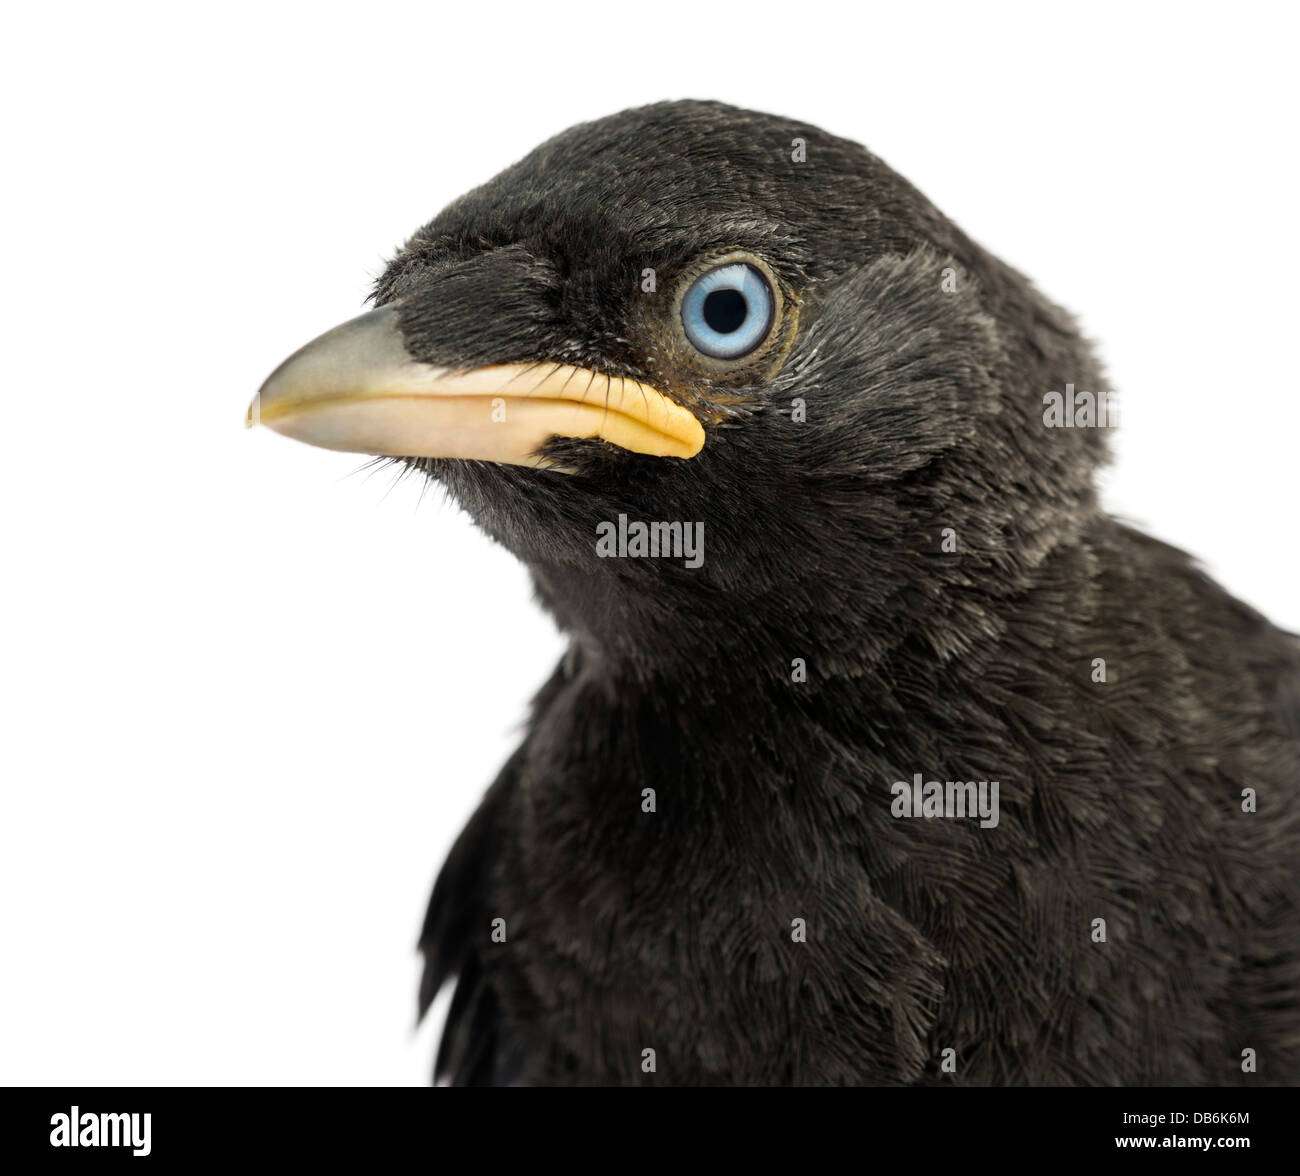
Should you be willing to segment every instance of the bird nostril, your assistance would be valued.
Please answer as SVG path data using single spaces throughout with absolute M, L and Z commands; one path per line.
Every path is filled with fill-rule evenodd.
M 711 292 L 705 300 L 702 310 L 704 320 L 709 327 L 720 334 L 730 334 L 737 330 L 745 320 L 748 312 L 748 304 L 743 294 L 735 289 L 722 288 Z

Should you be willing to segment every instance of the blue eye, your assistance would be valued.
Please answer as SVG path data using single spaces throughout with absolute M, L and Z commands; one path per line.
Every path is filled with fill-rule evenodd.
M 752 352 L 766 337 L 772 325 L 774 314 L 774 300 L 768 282 L 759 270 L 745 263 L 737 262 L 722 265 L 702 275 L 687 290 L 681 305 L 681 315 L 684 331 L 691 344 L 705 355 L 720 359 L 734 359 Z

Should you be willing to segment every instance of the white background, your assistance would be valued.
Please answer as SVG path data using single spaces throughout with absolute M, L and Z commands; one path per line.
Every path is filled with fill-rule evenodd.
M 713 97 L 776 112 L 867 143 L 972 234 L 1078 313 L 1102 347 L 1124 407 L 1110 506 L 1200 556 L 1228 587 L 1287 627 L 1300 628 L 1295 506 L 1297 248 L 1294 71 L 1290 6 L 1234 4 L 1212 19 L 1198 6 L 797 5 L 413 4 L 146 6 L 9 10 L 3 46 L 3 421 L 0 460 L 5 541 L 0 863 L 0 1083 L 413 1083 L 427 1080 L 433 1032 L 414 1029 L 415 938 L 437 864 L 513 744 L 526 701 L 562 648 L 517 566 L 432 493 L 352 474 L 362 462 L 241 427 L 251 392 L 288 351 L 356 312 L 389 251 L 448 201 L 570 124 L 664 97 Z

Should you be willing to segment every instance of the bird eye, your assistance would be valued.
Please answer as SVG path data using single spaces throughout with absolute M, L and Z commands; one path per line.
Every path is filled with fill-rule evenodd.
M 735 359 L 752 352 L 767 336 L 774 320 L 774 302 L 771 289 L 764 275 L 756 268 L 741 261 L 718 266 L 696 279 L 686 292 L 681 302 L 681 318 L 686 337 L 694 347 L 711 358 Z

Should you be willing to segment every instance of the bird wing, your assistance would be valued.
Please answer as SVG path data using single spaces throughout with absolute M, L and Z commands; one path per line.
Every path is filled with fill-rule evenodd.
M 490 925 L 487 896 L 493 862 L 498 859 L 502 837 L 502 808 L 506 797 L 516 786 L 523 756 L 522 747 L 507 763 L 456 842 L 439 875 L 428 908 L 419 944 L 425 962 L 419 995 L 419 1014 L 422 1019 L 445 983 L 454 977 L 456 986 L 439 1047 L 434 1074 L 435 1081 L 458 1086 L 501 1085 L 511 1081 L 504 1042 L 505 1027 L 498 997 L 484 970 L 481 947 Z

